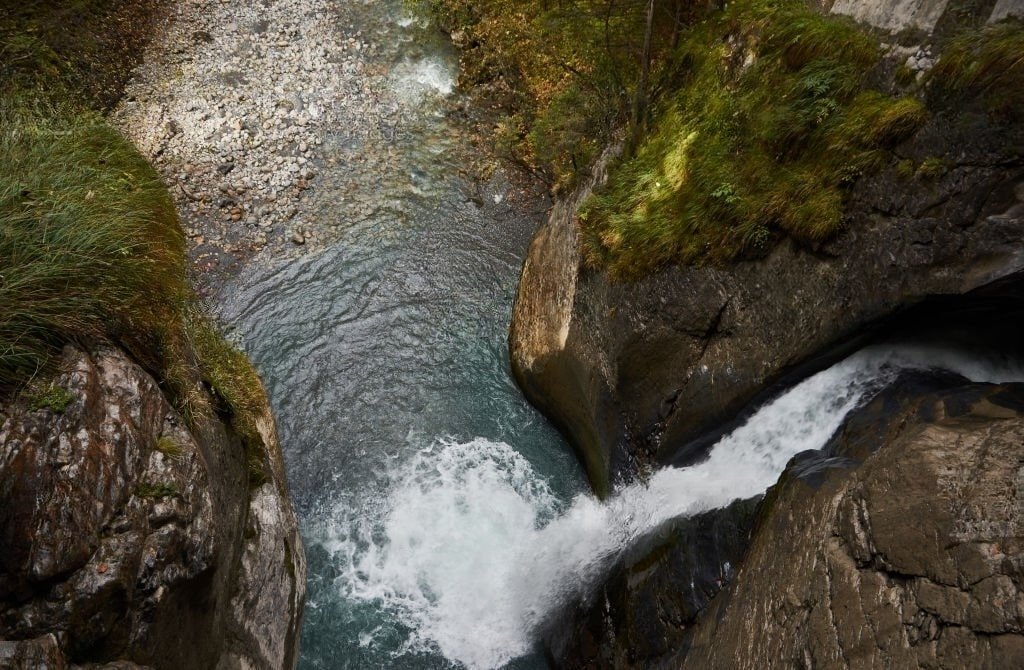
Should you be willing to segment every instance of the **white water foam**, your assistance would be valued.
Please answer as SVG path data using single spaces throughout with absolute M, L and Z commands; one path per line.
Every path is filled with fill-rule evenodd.
M 468 668 L 496 668 L 533 649 L 539 626 L 564 603 L 591 587 L 617 556 L 637 539 L 673 517 L 700 512 L 761 493 L 774 483 L 794 454 L 822 447 L 850 412 L 895 378 L 900 369 L 944 368 L 977 381 L 1024 381 L 1022 366 L 936 347 L 868 348 L 798 384 L 758 410 L 747 422 L 717 443 L 706 461 L 688 468 L 662 468 L 646 482 L 627 487 L 603 504 L 591 496 L 579 496 L 565 510 L 523 457 L 508 445 L 479 438 L 464 444 L 444 440 L 424 450 L 399 470 L 392 486 L 363 509 L 339 508 L 337 532 L 323 542 L 341 569 L 339 585 L 344 598 L 377 603 L 413 631 L 404 651 L 432 651 Z
M 455 85 L 455 75 L 452 67 L 439 58 L 429 57 L 417 60 L 406 60 L 396 65 L 391 74 L 392 88 L 402 101 L 408 104 L 419 104 L 428 95 L 446 97 L 452 93 Z

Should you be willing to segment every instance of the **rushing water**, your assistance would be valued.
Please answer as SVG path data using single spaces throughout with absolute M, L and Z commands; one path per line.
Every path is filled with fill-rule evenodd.
M 391 486 L 369 498 L 363 507 L 335 509 L 333 533 L 325 543 L 340 569 L 337 583 L 344 597 L 382 607 L 410 628 L 409 649 L 436 650 L 469 668 L 496 668 L 531 650 L 541 625 L 563 605 L 587 591 L 625 548 L 673 517 L 700 512 L 761 493 L 778 479 L 788 461 L 801 451 L 821 449 L 850 412 L 894 380 L 900 370 L 936 368 L 951 371 L 975 381 L 1022 381 L 1024 367 L 944 348 L 887 346 L 866 349 L 793 387 L 759 409 L 742 426 L 720 440 L 703 463 L 685 468 L 663 468 L 645 482 L 626 487 L 605 503 L 582 493 L 566 508 L 550 490 L 547 479 L 509 445 L 479 439 L 463 443 L 443 439 L 397 467 Z
M 277 417 L 288 473 L 307 548 L 309 583 L 300 668 L 444 668 L 452 665 L 436 647 L 424 643 L 416 622 L 369 598 L 350 592 L 345 564 L 334 552 L 346 526 L 375 518 L 373 510 L 414 462 L 429 470 L 435 463 L 428 450 L 445 438 L 459 444 L 483 439 L 500 445 L 532 481 L 541 478 L 551 500 L 569 500 L 585 486 L 581 470 L 559 436 L 524 399 L 508 373 L 507 330 L 518 275 L 529 240 L 544 208 L 499 177 L 479 186 L 464 178 L 474 148 L 447 116 L 454 105 L 455 57 L 440 36 L 404 13 L 401 1 L 346 3 L 347 20 L 381 47 L 378 65 L 367 72 L 392 93 L 381 100 L 389 109 L 363 126 L 332 129 L 324 143 L 330 162 L 320 168 L 312 206 L 317 215 L 339 223 L 340 237 L 326 250 L 294 261 L 253 268 L 220 295 L 220 313 L 262 373 Z M 496 514 L 514 516 L 516 509 L 495 498 Z M 537 657 L 522 660 L 523 667 L 545 667 Z
M 224 291 L 221 313 L 262 372 L 277 414 L 288 472 L 307 546 L 310 575 L 300 666 L 304 668 L 440 668 L 545 667 L 536 649 L 538 627 L 566 601 L 586 590 L 630 543 L 672 516 L 697 512 L 761 492 L 772 484 L 794 453 L 821 447 L 847 414 L 907 367 L 943 367 L 977 380 L 1024 379 L 1021 370 L 935 348 L 876 348 L 863 351 L 781 394 L 714 446 L 707 461 L 688 468 L 666 468 L 602 504 L 585 492 L 581 471 L 561 439 L 523 399 L 509 376 L 506 341 L 512 299 L 521 263 L 537 217 L 500 177 L 480 188 L 460 178 L 472 149 L 446 119 L 444 109 L 455 80 L 454 57 L 423 23 L 405 14 L 397 1 L 359 4 L 362 29 L 390 47 L 380 57 L 403 122 L 375 136 L 340 128 L 324 143 L 338 161 L 322 171 L 316 194 L 318 212 L 341 222 L 339 239 L 327 250 L 293 262 L 254 269 Z M 387 172 L 348 168 L 359 153 L 386 157 Z

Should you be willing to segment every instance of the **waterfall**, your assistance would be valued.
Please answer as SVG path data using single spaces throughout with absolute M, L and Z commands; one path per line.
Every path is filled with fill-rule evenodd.
M 851 411 L 864 404 L 904 369 L 945 369 L 977 382 L 1024 381 L 1024 368 L 1009 361 L 936 346 L 892 346 L 867 348 L 796 385 L 762 406 L 741 426 L 715 444 L 706 460 L 690 467 L 661 469 L 646 481 L 622 489 L 604 503 L 587 494 L 561 504 L 525 459 L 509 445 L 480 438 L 467 442 L 440 439 L 397 468 L 387 490 L 366 492 L 361 507 L 347 502 L 333 512 L 330 529 L 323 534 L 322 545 L 333 555 L 339 574 L 337 585 L 346 599 L 377 603 L 411 631 L 403 652 L 438 651 L 453 663 L 470 668 L 495 668 L 532 650 L 544 619 L 594 585 L 613 562 L 633 542 L 673 517 L 697 513 L 759 494 L 776 481 L 790 459 L 799 452 L 822 448 Z M 373 630 L 361 637 L 365 645 L 374 645 Z

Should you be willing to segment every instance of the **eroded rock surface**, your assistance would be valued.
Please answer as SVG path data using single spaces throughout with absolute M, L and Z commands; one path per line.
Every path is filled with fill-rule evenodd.
M 627 553 L 598 591 L 589 595 L 547 632 L 546 645 L 557 667 L 576 670 L 595 667 L 646 668 L 652 663 L 674 653 L 687 644 L 689 630 L 699 615 L 734 575 L 746 552 L 758 505 L 759 496 L 689 518 L 678 518 L 660 529 Z
M 1024 666 L 1024 514 L 1024 385 L 972 384 L 954 375 L 910 373 L 852 415 L 823 451 L 796 456 L 779 482 L 758 506 L 750 500 L 671 524 L 668 531 L 630 552 L 595 596 L 581 606 L 547 641 L 557 667 L 572 668 L 905 668 L 1015 668 Z
M 814 486 L 790 474 L 770 493 L 748 554 L 734 581 L 702 617 L 686 654 L 671 661 L 673 668 L 847 667 L 1016 668 L 1024 666 L 1024 504 L 1024 385 L 970 385 L 922 397 L 885 421 L 883 447 L 858 469 L 831 467 Z M 840 435 L 840 450 L 864 448 L 864 437 L 880 435 L 876 414 Z
M 251 487 L 244 447 L 226 424 L 215 418 L 203 420 L 191 431 L 149 375 L 117 348 L 87 352 L 68 346 L 55 384 L 70 402 L 63 409 L 21 399 L 0 408 L 0 626 L 0 668 L 61 668 L 75 664 L 117 662 L 162 668 L 293 668 L 305 580 L 304 555 L 293 512 L 284 491 L 283 473 L 269 409 L 262 422 L 265 483 Z
M 898 149 L 898 159 L 916 164 L 930 158 L 944 166 L 941 174 L 925 180 L 903 172 L 895 165 L 853 186 L 843 234 L 814 248 L 784 241 L 766 257 L 723 267 L 670 267 L 634 283 L 611 280 L 605 273 L 581 265 L 573 202 L 553 210 L 550 220 L 537 232 L 525 264 L 514 311 L 510 342 L 513 369 L 527 396 L 565 431 L 582 456 L 595 491 L 603 495 L 617 478 L 631 474 L 638 462 L 683 462 L 697 454 L 686 449 L 695 437 L 729 420 L 761 392 L 804 363 L 822 368 L 865 333 L 865 327 L 933 296 L 961 295 L 1024 269 L 1021 241 L 1024 227 L 1024 128 L 992 125 L 983 114 L 939 113 L 910 141 Z M 599 164 L 594 183 L 601 183 L 603 166 Z

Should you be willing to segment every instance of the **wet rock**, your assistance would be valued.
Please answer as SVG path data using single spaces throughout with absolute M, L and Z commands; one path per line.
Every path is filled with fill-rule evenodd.
M 304 588 L 304 559 L 295 518 L 284 492 L 283 472 L 269 409 L 261 423 L 262 459 L 269 483 L 250 492 L 248 457 L 239 436 L 217 418 L 205 419 L 192 430 L 166 400 L 155 381 L 118 349 L 101 349 L 90 353 L 67 347 L 57 383 L 75 398 L 62 412 L 29 409 L 22 401 L 0 406 L 0 546 L 0 652 L 0 666 L 16 668 L 59 667 L 84 662 L 122 662 L 157 667 L 213 667 L 228 658 L 256 667 L 293 667 Z M 247 539 L 245 527 L 257 527 L 265 541 Z
M 634 548 L 592 598 L 575 609 L 547 637 L 548 650 L 558 668 L 653 668 L 734 669 L 852 667 L 1018 668 L 1024 664 L 1024 628 L 1020 603 L 1024 601 L 1024 516 L 1024 486 L 1020 471 L 1024 440 L 1024 384 L 973 384 L 956 375 L 909 372 L 852 415 L 822 451 L 799 454 L 760 503 L 747 501 L 672 524 L 667 531 Z
M 746 552 L 759 498 L 755 498 L 688 518 L 678 519 L 666 525 L 635 546 L 613 569 L 601 588 L 576 605 L 568 615 L 561 615 L 545 636 L 545 646 L 559 668 L 578 669 L 598 667 L 647 668 L 655 661 L 678 651 L 687 639 L 687 632 L 711 601 L 732 579 Z
M 1024 490 L 1020 474 L 1024 426 L 1024 386 L 972 384 L 919 397 L 888 417 L 883 426 L 888 439 L 859 469 L 833 468 L 816 489 L 788 474 L 768 496 L 747 556 L 734 581 L 691 629 L 690 643 L 667 664 L 680 668 L 856 667 L 1012 668 L 1024 665 L 1024 631 L 1020 603 L 1024 601 L 1024 580 L 1018 567 L 1024 562 Z M 877 431 L 879 405 L 873 402 L 875 415 L 848 429 L 833 447 L 843 453 L 850 438 Z

